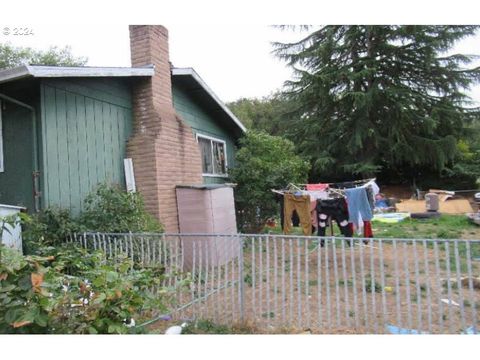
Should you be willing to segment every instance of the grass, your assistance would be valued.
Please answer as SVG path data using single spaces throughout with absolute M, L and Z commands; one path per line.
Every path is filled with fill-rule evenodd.
M 373 231 L 375 237 L 415 238 L 425 239 L 438 238 L 443 239 L 452 238 L 461 238 L 472 233 L 480 237 L 480 227 L 470 223 L 468 219 L 462 215 L 449 215 L 443 214 L 440 218 L 434 219 L 406 219 L 399 223 L 393 224 L 389 224 L 377 222 L 373 222 Z
M 376 221 L 372 223 L 374 237 L 397 238 L 406 238 L 429 239 L 438 238 L 443 239 L 452 238 L 480 238 L 480 227 L 473 224 L 463 215 L 451 215 L 443 214 L 438 219 L 412 219 L 408 218 L 401 222 L 393 224 L 382 223 Z M 279 225 L 273 228 L 266 227 L 264 230 L 265 233 L 282 234 L 282 230 Z M 342 236 L 336 223 L 333 223 L 334 236 Z M 303 235 L 301 228 L 293 228 L 292 235 Z M 327 235 L 330 236 L 332 231 L 327 227 Z
M 389 223 L 373 222 L 372 227 L 375 238 L 401 238 L 424 239 L 454 239 L 471 238 L 480 239 L 480 227 L 471 223 L 464 215 L 452 215 L 442 214 L 439 218 L 433 219 L 414 219 L 408 218 L 401 222 L 393 224 Z M 460 267 L 462 272 L 467 271 L 467 264 L 465 260 L 467 257 L 466 245 L 463 243 L 458 243 L 458 249 L 460 260 Z M 450 271 L 456 272 L 455 251 L 454 246 L 451 242 L 449 245 L 450 255 Z M 476 243 L 471 243 L 471 258 L 480 258 L 480 244 Z M 266 228 L 264 232 L 269 232 L 273 234 L 282 234 L 282 230 L 278 226 L 274 228 Z M 342 236 L 335 222 L 333 224 L 333 236 Z M 293 228 L 292 235 L 303 235 L 300 228 Z M 439 252 L 445 252 L 445 244 L 439 243 Z M 440 264 L 443 269 L 446 269 L 446 261 L 440 258 Z M 309 245 L 312 249 L 317 246 L 316 242 Z M 330 228 L 327 228 L 327 235 L 331 234 Z M 433 248 L 433 243 L 428 243 L 429 248 Z
M 230 325 L 223 325 L 217 324 L 209 320 L 203 320 L 199 319 L 185 327 L 181 334 L 252 334 L 261 333 L 259 329 L 254 326 L 254 325 L 246 323 Z M 273 317 L 272 313 L 265 315 L 268 316 Z

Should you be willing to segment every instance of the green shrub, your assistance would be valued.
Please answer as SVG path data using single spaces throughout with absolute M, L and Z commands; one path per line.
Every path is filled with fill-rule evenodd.
M 310 167 L 309 163 L 295 154 L 294 144 L 290 141 L 280 137 L 272 136 L 262 132 L 249 131 L 240 141 L 241 146 L 236 155 L 236 167 L 230 170 L 232 181 L 236 183 L 235 196 L 239 227 L 242 231 L 256 233 L 260 232 L 266 220 L 278 214 L 279 208 L 271 189 L 283 188 L 290 183 L 305 183 Z
M 89 252 L 69 245 L 55 248 L 51 247 L 42 249 L 44 256 L 23 256 L 15 250 L 0 247 L 0 333 L 48 333 L 71 334 L 96 333 L 123 333 L 136 332 L 135 327 L 127 326 L 133 324 L 132 319 L 138 322 L 140 317 L 151 317 L 153 310 L 164 311 L 168 295 L 165 289 L 160 295 L 151 293 L 150 288 L 159 286 L 163 278 L 160 269 L 152 268 L 136 270 L 128 259 L 121 259 L 115 262 L 105 260 L 101 252 Z
M 96 190 L 88 195 L 85 200 L 85 209 L 79 219 L 80 224 L 85 227 L 90 231 L 126 233 L 131 232 L 159 232 L 163 231 L 162 225 L 151 215 L 145 209 L 143 199 L 140 193 L 130 193 L 123 190 L 118 187 L 101 184 Z
M 24 226 L 23 242 L 24 246 L 24 253 L 29 254 L 35 253 L 37 248 L 41 248 L 47 246 L 57 246 L 63 244 L 66 237 L 70 234 L 84 230 L 75 218 L 73 218 L 68 210 L 57 207 L 50 207 L 37 214 L 32 215 L 31 217 L 26 214 L 22 214 L 22 222 Z
M 24 226 L 24 254 L 36 254 L 36 249 L 64 244 L 67 235 L 86 231 L 97 232 L 116 232 L 120 233 L 137 232 L 163 232 L 163 226 L 145 210 L 143 200 L 140 194 L 126 192 L 118 187 L 101 184 L 85 198 L 85 209 L 77 218 L 73 218 L 69 210 L 56 207 L 50 207 L 37 214 L 30 216 L 21 213 L 21 219 Z

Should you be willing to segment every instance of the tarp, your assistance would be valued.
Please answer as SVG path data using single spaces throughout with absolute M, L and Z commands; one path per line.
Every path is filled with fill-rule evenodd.
M 386 223 L 397 223 L 409 217 L 410 217 L 410 213 L 406 213 L 402 212 L 403 213 L 396 212 L 398 213 L 387 213 L 375 214 L 372 220 L 372 221 L 376 221 Z

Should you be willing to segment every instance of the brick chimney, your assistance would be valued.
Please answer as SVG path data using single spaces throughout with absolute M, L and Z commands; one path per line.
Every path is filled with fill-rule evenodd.
M 127 144 L 127 156 L 132 158 L 134 167 L 137 188 L 143 196 L 147 210 L 161 221 L 167 232 L 179 232 L 177 206 L 175 188 L 176 184 L 202 184 L 202 171 L 200 150 L 191 129 L 176 113 L 173 106 L 171 72 L 169 57 L 168 32 L 165 27 L 158 25 L 130 25 L 130 34 L 131 60 L 133 67 L 154 65 L 155 73 L 152 79 L 138 81 L 133 87 L 133 114 L 134 128 L 133 133 Z

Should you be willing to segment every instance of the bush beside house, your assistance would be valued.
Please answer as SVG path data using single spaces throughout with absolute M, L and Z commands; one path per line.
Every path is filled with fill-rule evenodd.
M 230 170 L 232 179 L 237 185 L 235 192 L 238 225 L 242 231 L 252 233 L 260 232 L 268 218 L 273 216 L 278 215 L 279 207 L 274 194 L 270 189 L 280 189 L 291 183 L 305 183 L 310 167 L 309 163 L 295 154 L 294 143 L 281 137 L 269 135 L 263 132 L 249 131 L 240 141 L 241 147 L 236 154 L 236 167 Z
M 162 225 L 145 211 L 141 195 L 126 192 L 116 187 L 102 184 L 85 199 L 85 209 L 78 218 L 73 218 L 68 210 L 57 208 L 49 208 L 35 216 L 21 215 L 21 220 L 27 229 L 24 233 L 25 257 L 15 250 L 0 246 L 0 333 L 49 333 L 72 334 L 95 333 L 126 333 L 139 331 L 134 325 L 141 318 L 148 319 L 153 311 L 163 311 L 168 298 L 168 289 L 161 289 L 161 295 L 151 292 L 152 287 L 158 289 L 164 276 L 162 267 L 139 268 L 129 259 L 107 260 L 100 251 L 87 250 L 65 242 L 66 235 L 81 231 L 126 232 L 162 231 Z

